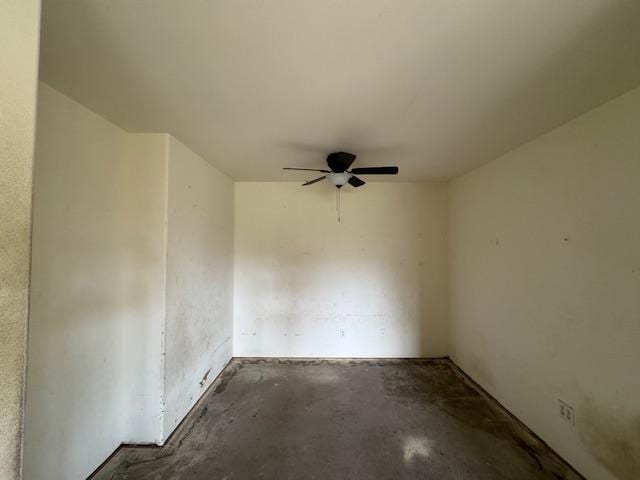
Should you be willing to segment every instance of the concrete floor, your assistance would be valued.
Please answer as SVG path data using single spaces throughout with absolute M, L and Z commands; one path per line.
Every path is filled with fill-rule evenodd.
M 253 479 L 330 479 L 539 480 L 580 479 L 578 475 L 493 401 L 480 391 L 447 360 L 332 361 L 254 360 L 234 360 L 164 448 L 122 448 L 94 477 L 111 480 L 158 479 L 210 480 Z

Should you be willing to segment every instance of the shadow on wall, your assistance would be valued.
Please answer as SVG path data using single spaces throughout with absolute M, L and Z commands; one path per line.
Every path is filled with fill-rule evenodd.
M 611 472 L 621 480 L 637 480 L 640 476 L 640 417 L 624 417 L 619 410 L 613 411 L 609 408 L 597 406 L 587 398 L 577 413 L 581 419 L 578 425 L 580 439 L 594 456 Z
M 82 472 L 88 473 L 121 442 L 132 396 L 126 389 L 125 342 L 126 319 L 141 319 L 148 297 L 139 276 L 126 277 L 125 272 L 135 271 L 142 276 L 149 266 L 144 249 L 135 249 L 124 241 L 123 229 L 114 224 L 117 214 L 106 219 L 97 209 L 89 222 L 78 210 L 88 213 L 86 199 L 76 198 L 73 208 L 55 207 L 63 215 L 36 214 L 44 202 L 54 205 L 54 200 L 39 196 L 36 182 L 31 310 L 29 330 L 29 364 L 25 450 L 25 470 L 32 478 L 42 478 L 49 467 L 37 459 L 58 460 L 64 467 L 57 472 L 73 477 Z M 50 224 L 45 216 L 56 220 Z M 138 352 L 146 346 L 138 344 Z M 73 453 L 72 457 L 66 456 L 65 451 Z
M 128 57 L 127 53 L 132 46 L 123 45 L 118 30 L 109 30 L 109 24 L 102 19 L 103 10 L 111 7 L 92 2 L 74 2 L 74 8 L 83 12 L 76 15 L 83 20 L 81 28 L 86 38 L 91 38 L 101 49 L 113 65 L 118 65 L 117 69 L 103 70 L 100 79 L 100 84 L 87 84 L 84 89 L 73 88 L 73 99 L 96 112 L 110 112 L 109 104 L 113 100 L 108 96 L 95 96 L 94 91 L 110 91 L 109 85 L 126 85 L 130 87 L 120 93 L 134 92 L 134 96 L 126 99 L 126 104 L 134 104 L 141 110 L 156 112 L 151 118 L 156 117 L 161 118 L 160 112 L 171 111 L 170 98 L 160 91 L 155 80 L 158 72 L 147 71 Z M 49 40 L 47 26 L 65 24 L 55 18 L 59 15 L 64 14 L 62 9 L 57 8 L 55 2 L 42 2 L 42 17 L 40 77 L 63 93 L 67 93 L 65 78 L 82 78 L 82 72 L 59 72 L 57 55 L 65 55 L 68 49 Z M 121 115 L 117 118 L 103 117 L 127 131 L 134 131 L 127 122 L 127 115 Z M 95 59 L 87 56 L 73 63 L 74 68 L 83 69 L 92 64 Z M 160 125 L 149 125 L 145 132 L 162 132 L 167 130 Z M 77 42 L 77 37 L 67 37 L 63 37 L 65 42 Z M 150 51 L 148 55 L 157 55 L 161 53 Z
M 640 4 L 636 2 L 602 2 L 601 6 L 591 15 L 592 21 L 574 34 L 572 41 L 557 48 L 553 55 L 538 63 L 528 62 L 522 70 L 521 78 L 512 80 L 512 91 L 499 91 L 499 97 L 486 103 L 498 106 L 482 118 L 470 118 L 460 138 L 472 139 L 464 144 L 453 142 L 454 147 L 444 155 L 454 162 L 456 158 L 475 158 L 477 167 L 498 157 L 512 149 L 502 147 L 501 138 L 517 139 L 513 145 L 520 145 L 549 131 L 578 116 L 566 117 L 565 111 L 576 111 L 574 106 L 585 105 L 580 113 L 584 113 L 626 92 L 640 84 L 640 62 L 636 61 L 638 54 L 637 42 L 627 40 L 636 38 L 637 24 L 629 19 L 640 19 Z M 588 80 L 571 85 L 571 91 L 564 90 L 564 85 L 556 81 L 558 73 L 568 70 L 581 73 L 576 78 Z M 550 115 L 547 108 L 550 98 L 558 99 L 556 110 Z M 614 46 L 627 43 L 629 49 L 619 49 Z M 599 63 L 599 68 L 593 69 L 594 57 Z M 474 151 L 467 151 L 464 145 L 473 145 Z M 540 105 L 540 110 L 531 109 L 530 104 Z M 483 22 L 477 22 L 481 29 Z M 532 103 L 531 98 L 539 100 Z
M 143 438 L 151 442 L 159 439 L 160 351 L 160 321 L 155 300 L 161 299 L 162 244 L 163 218 L 159 198 L 151 194 L 153 180 L 162 188 L 162 175 L 146 170 L 152 159 L 134 157 L 128 149 L 128 134 L 44 84 L 40 84 L 34 174 L 34 216 L 29 337 L 24 469 L 26 478 L 79 478 L 87 475 L 124 440 Z

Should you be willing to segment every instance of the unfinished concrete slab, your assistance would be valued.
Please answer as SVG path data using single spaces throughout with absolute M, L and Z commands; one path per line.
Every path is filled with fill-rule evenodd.
M 452 363 L 446 360 L 286 360 L 242 359 L 231 362 L 207 394 L 191 413 L 163 448 L 122 448 L 93 478 L 104 480 L 165 479 L 213 480 L 250 479 L 367 479 L 572 480 L 582 478 L 539 440 L 464 376 Z

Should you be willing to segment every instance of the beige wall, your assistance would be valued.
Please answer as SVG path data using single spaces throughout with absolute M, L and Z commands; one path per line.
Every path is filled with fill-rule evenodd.
M 590 479 L 632 480 L 640 478 L 640 272 L 640 89 L 635 90 L 454 181 L 451 188 L 451 342 L 453 359 L 478 382 Z M 577 423 L 575 429 L 559 419 L 557 399 L 562 399 L 576 409 Z
M 32 177 L 39 36 L 40 0 L 3 0 L 0 4 L 0 230 L 0 478 L 8 480 L 21 479 L 22 432 L 29 286 L 31 213 L 32 203 Z
M 161 354 L 161 344 L 164 283 L 164 203 L 166 184 L 166 135 L 131 135 L 41 82 L 39 94 L 34 186 L 33 258 L 29 336 L 24 476 L 30 480 L 84 478 L 104 460 L 122 441 L 160 441 Z
M 218 171 L 207 162 L 172 137 L 169 149 L 169 164 L 167 228 L 166 317 L 165 361 L 164 438 L 168 436 L 215 378 L 232 356 L 233 221 L 234 213 L 233 181 Z
M 357 190 L 345 186 L 341 198 L 342 222 L 337 223 L 335 188 L 324 182 L 303 188 L 297 183 L 236 183 L 235 261 L 234 286 L 234 356 L 329 356 L 392 357 L 441 356 L 447 354 L 447 308 L 446 185 L 437 183 L 370 183 Z
M 231 357 L 232 341 L 233 182 L 167 134 L 129 134 L 44 83 L 40 83 L 35 163 L 33 253 L 26 417 L 25 476 L 31 480 L 55 478 L 84 478 L 122 443 L 163 443 Z
M 163 356 L 165 301 L 166 249 L 166 222 L 169 134 L 126 134 L 125 161 L 120 166 L 118 197 L 123 213 L 120 218 L 122 234 L 120 239 L 124 256 L 124 267 L 121 271 L 122 290 L 124 295 L 122 310 L 124 329 L 122 343 L 126 365 L 123 371 L 125 390 L 124 428 L 121 441 L 127 443 L 160 443 L 163 439 L 161 420 L 162 410 L 164 360 Z

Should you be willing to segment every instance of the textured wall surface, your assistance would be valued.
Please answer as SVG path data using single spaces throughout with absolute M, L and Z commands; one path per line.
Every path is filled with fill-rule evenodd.
M 165 354 L 165 389 L 164 434 L 166 438 L 207 388 L 232 356 L 232 324 L 234 183 L 175 139 L 171 138 L 169 154 L 166 297 Z
M 0 4 L 0 162 L 0 479 L 9 480 L 21 478 L 22 427 L 23 423 L 23 395 L 24 391 L 31 241 L 32 177 L 39 36 L 40 0 L 3 0 Z
M 326 182 L 303 188 L 297 183 L 241 183 L 236 183 L 236 214 L 234 296 L 234 356 L 266 356 L 391 357 L 442 356 L 447 354 L 447 245 L 446 236 L 447 192 L 445 183 L 370 183 L 356 190 L 348 186 L 341 193 L 342 220 L 337 222 L 335 188 Z
M 452 283 L 451 330 L 453 360 L 590 479 L 640 479 L 640 385 L 637 368 L 640 363 L 640 135 L 640 89 L 636 89 L 453 182 L 451 194 Z M 576 423 L 575 429 L 559 418 L 558 398 L 575 407 Z

